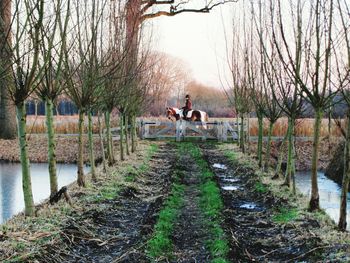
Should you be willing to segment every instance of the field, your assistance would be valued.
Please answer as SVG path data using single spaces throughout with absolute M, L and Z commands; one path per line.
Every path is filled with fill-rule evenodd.
M 55 116 L 54 122 L 56 134 L 73 134 L 78 133 L 78 115 L 73 116 Z M 27 121 L 27 131 L 29 134 L 34 133 L 45 133 L 46 129 L 45 118 L 44 116 L 28 116 Z M 298 119 L 295 128 L 295 135 L 303 137 L 313 137 L 313 119 Z M 285 136 L 287 129 L 287 118 L 281 118 L 276 123 L 273 130 L 273 136 Z M 250 136 L 258 136 L 258 129 L 257 118 L 250 118 L 249 122 L 250 130 Z M 331 136 L 340 137 L 342 133 L 333 120 L 331 122 Z M 322 119 L 321 137 L 328 136 L 328 119 Z M 144 119 L 151 121 L 159 120 L 164 121 L 169 121 L 164 117 L 153 117 L 141 118 L 141 116 L 138 120 Z M 236 121 L 236 119 L 230 118 L 210 118 L 209 121 Z M 94 133 L 98 133 L 98 122 L 97 117 L 93 117 L 93 127 Z M 268 130 L 268 121 L 264 120 L 264 136 L 267 136 Z M 112 127 L 117 126 L 118 120 L 116 115 L 112 119 Z M 87 118 L 84 122 L 87 128 Z

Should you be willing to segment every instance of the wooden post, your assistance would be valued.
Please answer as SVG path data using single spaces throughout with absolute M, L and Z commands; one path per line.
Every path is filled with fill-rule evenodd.
M 144 123 L 143 118 L 140 123 L 140 127 L 141 125 L 140 130 L 140 135 L 141 139 L 145 139 L 144 132 L 145 134 L 144 127 Z
M 229 123 L 225 121 L 224 123 L 223 121 L 223 125 L 222 140 L 223 142 L 227 142 L 227 132 L 229 128 Z
M 176 120 L 176 140 L 177 142 L 181 141 L 181 126 L 182 126 L 181 124 L 182 120 L 178 120 L 177 122 Z
M 181 134 L 182 138 L 185 138 L 186 134 L 187 123 L 188 123 L 187 121 L 183 120 L 181 120 Z
M 223 122 L 217 122 L 215 123 L 217 132 L 217 138 L 219 142 L 222 142 L 223 140 Z
M 202 130 L 201 129 L 202 135 L 201 140 L 204 141 L 206 141 L 207 137 L 205 132 L 203 130 L 204 126 L 202 122 L 201 126 Z
M 145 125 L 144 123 L 144 137 L 147 138 L 148 138 L 150 134 L 149 133 L 149 129 L 150 125 L 146 123 Z

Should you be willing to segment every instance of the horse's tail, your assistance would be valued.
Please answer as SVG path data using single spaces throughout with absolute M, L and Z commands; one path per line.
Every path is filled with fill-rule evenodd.
M 204 118 L 205 122 L 208 122 L 209 120 L 208 114 L 207 113 L 203 114 L 205 115 Z

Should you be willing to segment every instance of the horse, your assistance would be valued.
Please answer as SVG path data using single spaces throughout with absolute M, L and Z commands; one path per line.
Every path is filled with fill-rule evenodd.
M 167 107 L 166 110 L 166 117 L 171 120 L 173 120 L 174 117 L 176 121 L 183 119 L 187 121 L 199 121 L 203 123 L 208 122 L 208 115 L 206 112 L 198 110 L 189 110 L 185 119 L 183 115 L 183 110 L 175 107 Z

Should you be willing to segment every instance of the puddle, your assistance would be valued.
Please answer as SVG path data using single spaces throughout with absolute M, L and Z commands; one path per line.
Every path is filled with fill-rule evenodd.
M 239 187 L 238 186 L 228 185 L 226 186 L 222 186 L 222 189 L 228 191 L 235 191 L 239 189 Z
M 225 170 L 228 168 L 223 164 L 216 163 L 212 166 L 215 168 Z
M 239 182 L 240 180 L 239 179 L 225 178 L 222 180 L 225 182 L 233 182 L 231 183 L 235 182 Z
M 246 203 L 241 205 L 238 207 L 245 209 L 252 210 L 258 207 L 257 206 L 255 203 Z

